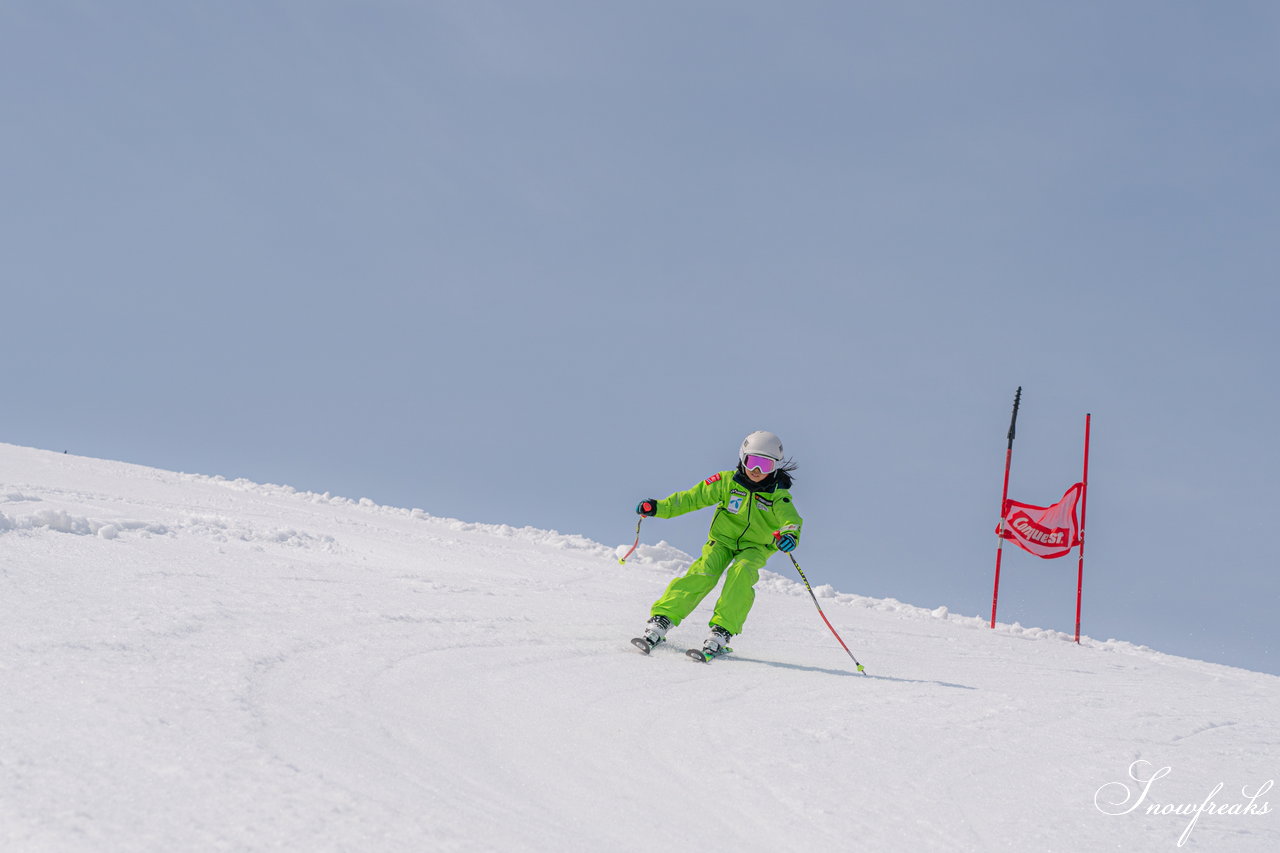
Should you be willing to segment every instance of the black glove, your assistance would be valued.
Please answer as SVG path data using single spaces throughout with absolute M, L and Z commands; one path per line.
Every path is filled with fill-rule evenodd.
M 656 515 L 657 507 L 658 503 L 657 499 L 644 499 L 636 506 L 636 513 L 643 516 L 652 516 Z
M 797 538 L 794 533 L 790 532 L 783 534 L 775 530 L 774 534 L 778 550 L 788 553 L 795 549 L 797 542 Z

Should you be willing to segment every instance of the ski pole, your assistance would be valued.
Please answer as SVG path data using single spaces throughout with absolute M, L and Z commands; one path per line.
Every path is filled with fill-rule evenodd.
M 823 620 L 844 649 L 849 655 L 855 664 L 859 672 L 866 674 L 864 667 L 860 664 L 831 624 L 823 612 L 811 587 L 801 568 L 793 555 L 787 553 L 803 581 Z
M 636 527 L 636 537 L 635 542 L 631 547 L 629 551 L 618 560 L 619 564 L 625 564 L 626 560 L 635 552 L 638 547 L 640 539 L 640 529 L 644 516 L 639 516 Z

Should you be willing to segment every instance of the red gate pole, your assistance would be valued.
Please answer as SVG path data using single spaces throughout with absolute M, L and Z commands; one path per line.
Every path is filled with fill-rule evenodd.
M 1083 484 L 1081 504 L 1079 556 L 1078 569 L 1075 633 L 1075 642 L 1079 645 L 1080 635 L 1084 548 L 1084 542 L 1087 507 L 1089 457 L 1091 414 L 1087 413 L 1085 425 Z
M 1004 534 L 1004 521 L 1006 514 L 1008 489 L 1010 473 L 1012 447 L 1015 435 L 1016 419 L 1020 402 L 1021 386 L 1019 386 L 1015 394 L 1010 428 L 1007 436 L 1008 440 L 1001 505 L 1000 523 L 998 531 L 998 544 L 995 565 L 995 573 L 990 628 L 995 629 Z

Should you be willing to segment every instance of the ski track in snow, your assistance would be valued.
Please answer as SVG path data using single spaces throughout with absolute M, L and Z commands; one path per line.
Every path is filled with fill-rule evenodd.
M 616 549 L 559 532 L 472 523 L 284 487 L 178 473 L 0 445 L 0 592 L 6 605 L 0 660 L 0 849 L 68 851 L 279 850 L 816 850 L 1174 850 L 1189 818 L 1155 814 L 1104 815 L 1094 795 L 1140 760 L 1173 771 L 1151 789 L 1152 803 L 1200 803 L 1220 780 L 1224 804 L 1280 774 L 1280 678 L 1166 655 L 1143 647 L 1006 624 L 987 631 L 984 620 L 814 587 L 824 610 L 869 671 L 861 677 L 822 622 L 803 586 L 780 574 L 764 573 L 755 609 L 733 655 L 704 665 L 681 654 L 703 638 L 710 600 L 647 658 L 628 645 L 662 588 L 690 559 L 665 543 L 644 546 L 622 567 Z M 1280 850 L 1275 808 L 1266 815 L 1203 815 L 1183 849 Z

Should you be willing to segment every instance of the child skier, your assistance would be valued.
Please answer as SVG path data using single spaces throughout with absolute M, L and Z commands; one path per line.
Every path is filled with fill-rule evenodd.
M 746 437 L 740 446 L 738 469 L 718 472 L 689 490 L 677 492 L 661 500 L 645 499 L 636 506 L 639 515 L 670 518 L 713 505 L 717 506 L 701 556 L 695 560 L 684 575 L 673 580 L 653 606 L 642 636 L 631 641 L 646 654 L 664 639 L 669 628 L 679 625 L 714 588 L 722 575 L 726 578 L 709 623 L 710 632 L 702 648 L 703 659 L 709 660 L 727 650 L 730 637 L 740 633 L 754 601 L 759 572 L 775 549 L 790 553 L 797 545 L 802 522 L 789 494 L 795 465 L 784 458 L 782 442 L 774 433 L 757 430 Z

